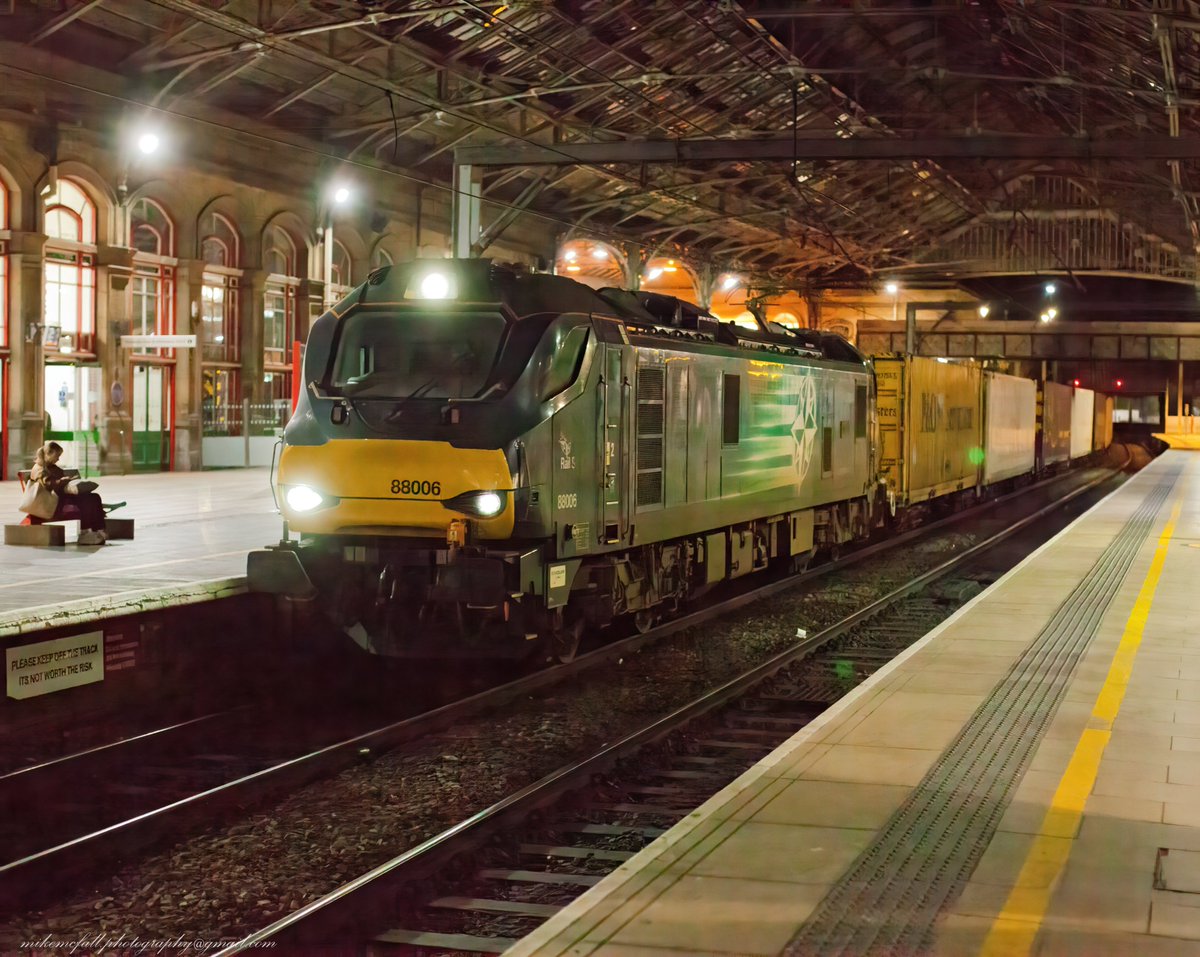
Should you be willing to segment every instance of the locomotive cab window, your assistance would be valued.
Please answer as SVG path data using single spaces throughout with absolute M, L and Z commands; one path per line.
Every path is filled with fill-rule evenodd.
M 723 444 L 728 445 L 738 444 L 740 439 L 740 375 L 724 375 L 723 392 Z
M 477 396 L 486 385 L 505 336 L 506 322 L 500 314 L 426 313 L 408 310 L 401 312 L 361 312 L 347 318 L 342 330 L 333 369 L 332 387 L 357 396 L 393 398 L 417 397 L 438 398 L 461 398 Z
M 545 371 L 540 392 L 542 401 L 548 400 L 561 393 L 575 382 L 580 372 L 590 331 L 586 325 L 577 325 L 565 331 L 551 334 L 551 344 L 552 352 L 548 366 Z

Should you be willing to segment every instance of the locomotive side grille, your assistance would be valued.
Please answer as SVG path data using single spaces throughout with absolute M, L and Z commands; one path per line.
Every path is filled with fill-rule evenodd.
M 663 463 L 665 404 L 665 369 L 661 366 L 642 366 L 638 368 L 637 385 L 636 414 L 637 418 L 636 501 L 637 506 L 661 504 L 663 500 Z
M 665 369 L 661 366 L 642 365 L 638 371 L 638 397 L 639 405 L 643 402 L 663 402 L 665 395 Z
M 639 506 L 645 504 L 655 504 L 661 502 L 662 496 L 662 471 L 658 470 L 643 472 L 639 470 L 637 478 L 637 502 Z
M 639 397 L 637 413 L 637 436 L 654 435 L 663 435 L 664 408 L 661 402 L 653 404 L 643 402 Z

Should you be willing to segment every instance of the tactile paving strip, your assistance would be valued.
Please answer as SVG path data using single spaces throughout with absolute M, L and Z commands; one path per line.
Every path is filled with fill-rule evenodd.
M 1163 475 L 1103 553 L 908 798 L 785 948 L 785 957 L 815 957 L 819 955 L 908 955 L 928 952 L 932 945 L 934 924 L 941 908 L 958 896 L 991 839 L 1008 804 L 1010 792 L 1025 769 L 1068 686 L 1070 677 L 1182 470 Z

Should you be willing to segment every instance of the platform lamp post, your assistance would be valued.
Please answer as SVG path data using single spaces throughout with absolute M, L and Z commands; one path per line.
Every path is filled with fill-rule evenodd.
M 161 155 L 164 144 L 163 136 L 153 124 L 142 123 L 126 139 L 122 154 L 122 163 L 117 187 L 118 211 L 117 235 L 129 237 L 132 229 L 129 195 L 129 175 L 138 161 Z M 119 345 L 116 352 L 118 358 L 113 370 L 114 380 L 110 392 L 110 403 L 118 416 L 122 474 L 126 474 L 127 462 L 131 467 L 134 457 L 134 424 L 131 416 L 128 420 L 128 428 L 125 428 L 126 413 L 123 407 L 124 390 L 120 380 L 123 353 Z M 109 277 L 113 289 L 123 290 L 130 279 L 127 274 L 121 282 L 116 275 Z
M 345 183 L 334 183 L 329 190 L 326 200 L 323 230 L 324 275 L 323 312 L 328 311 L 334 303 L 332 278 L 333 268 L 333 217 L 336 210 L 345 207 L 353 197 L 352 189 Z

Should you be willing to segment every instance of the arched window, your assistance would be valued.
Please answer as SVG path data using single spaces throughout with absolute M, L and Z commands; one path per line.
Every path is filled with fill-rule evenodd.
M 165 210 L 151 199 L 138 199 L 132 206 L 130 220 L 130 244 L 136 251 L 134 257 L 134 272 L 131 284 L 131 305 L 132 333 L 136 335 L 168 335 L 174 333 L 174 285 L 175 273 L 174 224 Z M 160 350 L 138 349 L 140 353 Z
M 372 269 L 379 268 L 385 266 L 392 266 L 394 263 L 392 256 L 386 250 L 381 247 L 377 247 L 372 255 Z
M 290 355 L 296 328 L 296 317 L 299 283 L 296 244 L 285 230 L 277 226 L 269 226 L 264 234 L 264 267 L 268 274 L 263 306 L 264 380 L 269 398 L 276 407 L 281 425 L 285 422 L 290 412 L 291 394 L 291 374 Z
M 131 210 L 131 246 L 138 252 L 162 256 L 174 256 L 174 227 L 173 223 L 162 207 L 152 200 L 143 198 L 134 203 Z
M 95 261 L 96 207 L 79 186 L 69 179 L 60 179 L 54 188 L 47 186 L 43 191 L 44 230 L 48 238 L 45 250 L 45 284 L 43 346 L 47 352 L 94 354 L 96 274 Z
M 241 434 L 240 412 L 241 406 L 239 296 L 241 273 L 241 244 L 239 232 L 228 218 L 218 212 L 209 212 L 202 217 L 199 225 L 201 256 L 205 264 L 203 279 L 198 334 L 201 347 L 202 379 L 202 422 L 204 435 L 224 436 Z
M 235 268 L 240 267 L 240 238 L 238 232 L 227 218 L 219 213 L 214 212 L 205 216 L 200 224 L 203 236 L 201 243 L 201 257 L 207 265 Z
M 96 207 L 78 185 L 68 179 L 60 179 L 52 192 L 48 186 L 43 192 L 45 215 L 45 233 L 49 238 L 91 244 L 95 243 L 96 227 Z
M 295 245 L 290 236 L 281 227 L 273 226 L 266 231 L 264 247 L 264 265 L 267 273 L 288 276 L 292 276 L 296 274 L 295 266 L 296 254 Z
M 348 294 L 353 285 L 351 257 L 343 244 L 334 238 L 333 244 L 332 263 L 330 281 L 331 286 L 329 301 L 335 303 Z

